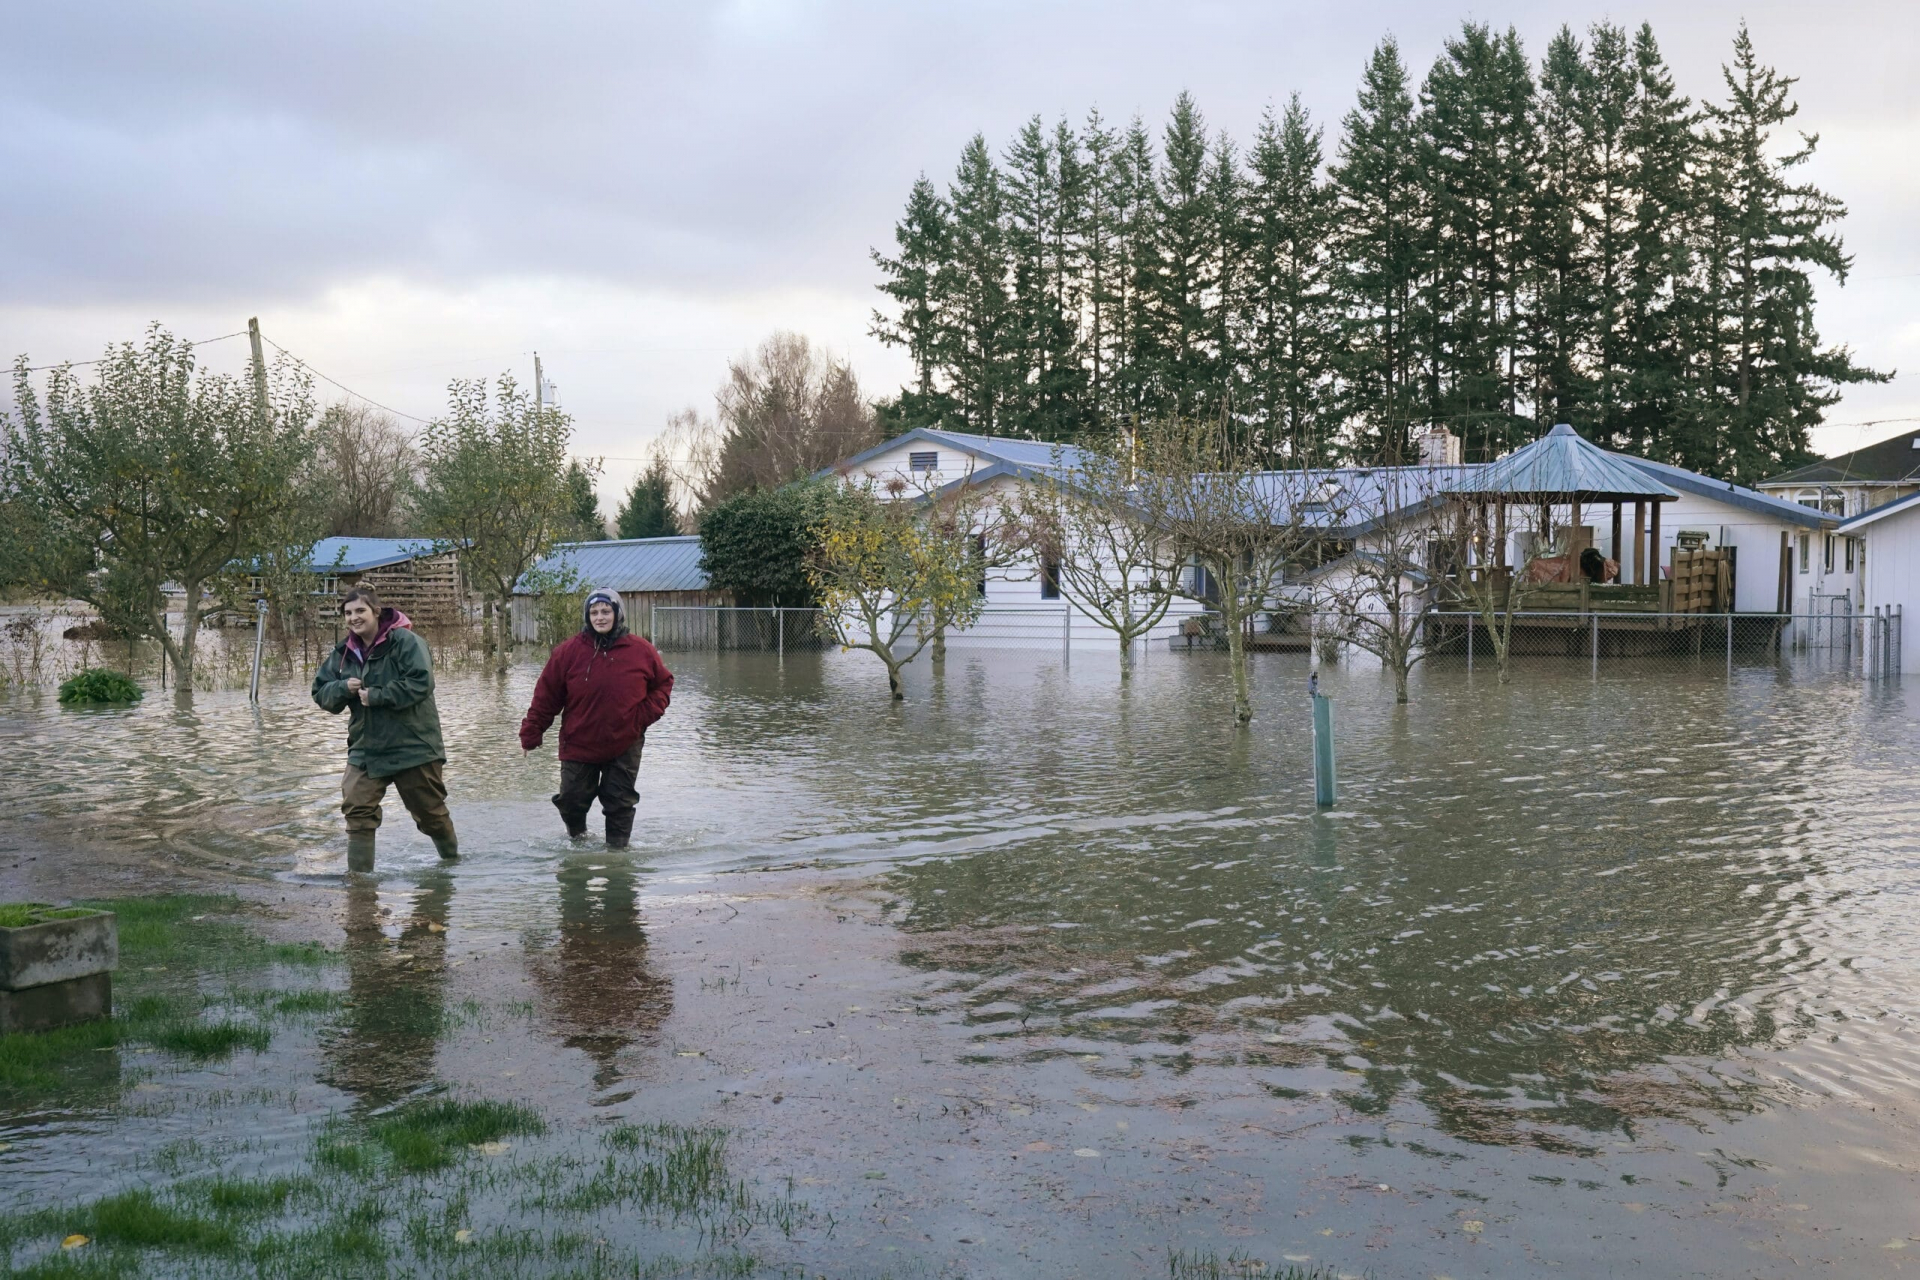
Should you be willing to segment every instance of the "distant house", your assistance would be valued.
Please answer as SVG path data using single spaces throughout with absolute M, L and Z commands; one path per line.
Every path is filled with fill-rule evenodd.
M 1920 491 L 1920 432 L 1910 430 L 1851 452 L 1831 457 L 1762 481 L 1757 487 L 1770 495 L 1815 508 L 1836 518 L 1853 517 Z
M 537 565 L 534 574 L 543 576 L 569 573 L 579 588 L 603 588 L 620 592 L 631 630 L 650 635 L 656 610 L 693 606 L 732 606 L 735 600 L 730 592 L 713 590 L 701 565 L 702 549 L 697 535 L 644 539 L 618 540 L 565 544 Z M 516 587 L 512 610 L 515 640 L 530 642 L 537 638 L 539 627 L 536 610 L 539 576 Z
M 1920 489 L 1902 497 L 1875 506 L 1840 525 L 1840 534 L 1863 542 L 1861 561 L 1860 613 L 1867 616 L 1892 614 L 1898 621 L 1894 624 L 1894 636 L 1900 647 L 1895 661 L 1901 671 L 1920 669 L 1920 616 L 1908 627 L 1907 609 L 1920 614 Z
M 319 579 L 316 595 L 335 597 L 356 586 L 372 589 L 384 603 L 407 613 L 413 622 L 431 625 L 452 625 L 466 619 L 465 600 L 456 552 L 422 539 L 331 537 L 317 542 L 308 566 Z

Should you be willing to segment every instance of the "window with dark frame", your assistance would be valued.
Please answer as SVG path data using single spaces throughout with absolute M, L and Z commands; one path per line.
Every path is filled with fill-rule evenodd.
M 1810 571 L 1810 535 L 1803 532 L 1799 537 L 1799 572 L 1804 575 Z
M 1853 573 L 1855 569 L 1855 540 L 1849 537 L 1842 539 L 1844 546 L 1844 563 L 1846 573 Z
M 1829 533 L 1824 540 L 1823 565 L 1823 572 L 1829 574 L 1833 573 L 1835 564 L 1835 536 Z
M 939 455 L 937 451 L 911 451 L 909 457 L 910 470 L 914 472 L 934 472 L 939 470 Z
M 1051 600 L 1059 599 L 1061 594 L 1059 581 L 1060 561 L 1058 555 L 1050 553 L 1042 560 L 1040 567 L 1040 593 L 1042 599 Z

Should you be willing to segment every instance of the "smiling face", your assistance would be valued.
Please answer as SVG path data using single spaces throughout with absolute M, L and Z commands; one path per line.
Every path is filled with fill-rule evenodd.
M 363 599 L 352 599 L 343 606 L 343 617 L 348 630 L 363 640 L 371 640 L 377 632 L 378 624 L 378 615 Z
M 612 605 L 597 600 L 588 608 L 588 621 L 596 632 L 604 634 L 613 628 L 616 615 Z

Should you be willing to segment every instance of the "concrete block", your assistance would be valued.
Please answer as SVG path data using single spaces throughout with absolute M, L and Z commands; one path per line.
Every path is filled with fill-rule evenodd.
M 112 973 L 102 972 L 31 987 L 19 991 L 0 990 L 0 1034 L 25 1031 L 38 1031 L 109 1016 L 112 1008 Z
M 0 990 L 17 991 L 112 971 L 118 964 L 117 919 L 113 913 L 105 912 L 80 917 L 51 920 L 15 928 L 0 928 Z

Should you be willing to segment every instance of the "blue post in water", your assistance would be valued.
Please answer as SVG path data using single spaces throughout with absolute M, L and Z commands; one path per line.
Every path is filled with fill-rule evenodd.
M 1335 802 L 1335 775 L 1331 699 L 1318 693 L 1316 673 L 1310 676 L 1309 689 L 1312 706 L 1314 775 L 1316 805 L 1321 808 L 1331 808 Z

